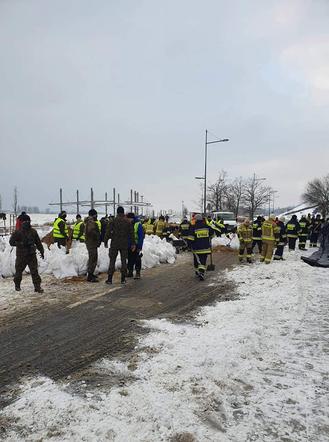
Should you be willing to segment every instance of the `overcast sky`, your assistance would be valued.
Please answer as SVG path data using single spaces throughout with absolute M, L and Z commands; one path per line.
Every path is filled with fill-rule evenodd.
M 20 204 L 47 206 L 48 202 L 58 199 L 58 187 L 63 187 L 64 199 L 72 199 L 78 187 L 82 198 L 88 197 L 89 188 L 93 185 L 96 198 L 101 198 L 115 186 L 126 199 L 131 188 L 136 189 L 159 209 L 180 208 L 182 199 L 190 210 L 199 193 L 198 182 L 193 178 L 203 173 L 205 128 L 219 137 L 230 137 L 230 142 L 209 146 L 209 182 L 214 181 L 219 170 L 225 169 L 230 177 L 256 175 L 267 178 L 268 185 L 279 191 L 277 199 L 281 206 L 297 203 L 308 179 L 329 174 L 329 0 L 160 0 L 20 0 L 0 0 L 0 193 L 5 207 L 11 207 L 13 188 L 17 184 Z

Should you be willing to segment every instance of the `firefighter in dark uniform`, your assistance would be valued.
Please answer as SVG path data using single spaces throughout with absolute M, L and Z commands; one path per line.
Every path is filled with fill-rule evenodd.
M 277 222 L 278 232 L 278 238 L 276 250 L 273 259 L 276 260 L 283 260 L 283 254 L 284 248 L 287 243 L 286 229 L 285 224 L 285 216 L 281 216 Z
M 261 255 L 262 249 L 262 226 L 263 220 L 262 216 L 257 216 L 257 217 L 256 221 L 255 219 L 252 226 L 253 231 L 252 238 L 253 239 L 252 246 L 252 253 L 254 253 L 254 249 L 257 244 L 258 250 L 258 251 Z
M 286 225 L 286 231 L 288 242 L 289 251 L 291 251 L 295 250 L 296 243 L 300 229 L 300 226 L 298 222 L 297 217 L 296 215 L 292 215 L 292 217 L 288 223 Z
M 322 224 L 321 221 L 321 215 L 317 214 L 316 218 L 312 219 L 312 223 L 310 229 L 310 247 L 317 247 L 318 238 L 320 233 Z
M 43 293 L 43 289 L 41 287 L 41 279 L 38 272 L 38 264 L 36 254 L 37 249 L 40 253 L 43 260 L 44 258 L 44 249 L 36 230 L 31 227 L 30 218 L 28 215 L 23 215 L 21 221 L 21 225 L 19 230 L 15 230 L 11 236 L 9 242 L 12 247 L 16 247 L 15 277 L 14 275 L 15 290 L 20 292 L 21 288 L 20 286 L 22 278 L 22 273 L 28 265 L 30 272 L 34 286 L 35 292 Z
M 299 249 L 301 250 L 305 250 L 307 238 L 308 238 L 309 230 L 307 218 L 304 216 L 303 215 L 299 222 L 300 228 L 298 235 L 299 235 Z
M 195 215 L 195 224 L 191 226 L 190 237 L 190 243 L 194 258 L 194 262 L 195 274 L 200 280 L 204 280 L 205 276 L 206 266 L 208 256 L 211 252 L 211 238 L 215 235 L 215 231 L 205 222 L 200 214 Z
M 179 230 L 180 238 L 186 241 L 188 241 L 191 227 L 191 225 L 186 216 L 185 215 L 182 221 L 179 226 Z
M 98 282 L 97 278 L 94 274 L 95 269 L 97 265 L 98 257 L 98 248 L 101 243 L 101 224 L 97 217 L 97 212 L 94 208 L 88 211 L 88 216 L 85 221 L 85 243 L 87 248 L 88 254 L 87 279 L 88 282 Z

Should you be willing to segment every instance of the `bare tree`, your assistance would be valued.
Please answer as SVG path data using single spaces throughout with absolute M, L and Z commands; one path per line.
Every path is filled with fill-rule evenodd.
M 243 196 L 244 202 L 248 208 L 249 216 L 252 221 L 257 210 L 261 208 L 266 203 L 268 203 L 270 195 L 271 189 L 269 186 L 264 186 L 261 180 L 257 179 L 255 175 L 253 177 L 246 180 L 243 187 Z
M 13 202 L 13 206 L 14 214 L 17 215 L 18 205 L 18 191 L 17 186 L 14 187 Z
M 302 197 L 304 201 L 310 204 L 317 206 L 321 212 L 323 217 L 326 218 L 327 214 L 329 214 L 329 174 L 323 178 L 317 178 L 313 180 L 308 183 L 305 191 Z
M 224 209 L 226 205 L 227 187 L 228 189 L 227 177 L 227 173 L 223 169 L 219 174 L 217 181 L 213 184 L 208 187 L 207 200 L 210 204 L 212 210 L 216 211 L 220 211 Z
M 228 186 L 226 196 L 228 209 L 234 213 L 235 217 L 237 217 L 239 213 L 239 210 L 241 205 L 244 201 L 244 190 L 245 182 L 244 180 L 241 176 L 237 178 Z

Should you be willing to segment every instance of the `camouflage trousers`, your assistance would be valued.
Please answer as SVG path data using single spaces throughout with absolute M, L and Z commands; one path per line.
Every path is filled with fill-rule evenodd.
M 15 273 L 14 280 L 15 286 L 20 286 L 21 281 L 22 279 L 22 275 L 27 265 L 29 268 L 33 283 L 35 288 L 40 288 L 41 283 L 41 279 L 38 272 L 38 264 L 36 254 L 31 254 L 29 255 L 19 255 L 16 257 L 15 268 Z

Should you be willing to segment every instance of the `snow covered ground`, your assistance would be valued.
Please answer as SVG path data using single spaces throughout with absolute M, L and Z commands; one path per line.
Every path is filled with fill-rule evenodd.
M 328 352 L 329 314 L 329 270 L 309 267 L 300 260 L 300 251 L 288 254 L 285 262 L 275 262 L 267 266 L 263 264 L 239 265 L 225 276 L 236 283 L 240 299 L 203 308 L 193 323 L 179 324 L 157 319 L 145 322 L 153 331 L 141 339 L 135 354 L 131 356 L 135 363 L 102 359 L 94 368 L 110 379 L 116 376 L 129 379 L 125 384 L 110 388 L 90 386 L 83 382 L 79 386 L 65 382 L 55 382 L 45 377 L 23 380 L 19 398 L 0 413 L 1 423 L 7 420 L 10 429 L 4 440 L 11 441 L 29 440 L 78 441 L 114 440 L 122 442 L 143 441 L 329 441 L 329 357 Z M 208 284 L 215 284 L 218 274 L 208 280 Z
M 43 260 L 38 256 L 40 274 L 52 274 L 57 278 L 71 277 L 85 274 L 87 269 L 88 255 L 86 247 L 83 243 L 74 242 L 69 254 L 66 254 L 64 248 L 59 249 L 56 244 L 51 246 L 49 251 L 45 246 L 45 259 Z M 151 268 L 162 263 L 173 263 L 175 260 L 175 250 L 173 246 L 164 239 L 162 240 L 156 236 L 153 235 L 145 237 L 143 248 L 143 258 L 142 260 L 143 268 Z M 0 273 L 4 278 L 15 275 L 15 267 L 16 249 L 10 246 L 8 237 L 0 238 Z M 109 265 L 108 249 L 102 244 L 99 248 L 96 272 L 107 272 Z M 121 267 L 120 255 L 118 256 L 116 266 Z M 1 286 L 1 277 L 0 279 L 0 288 Z

